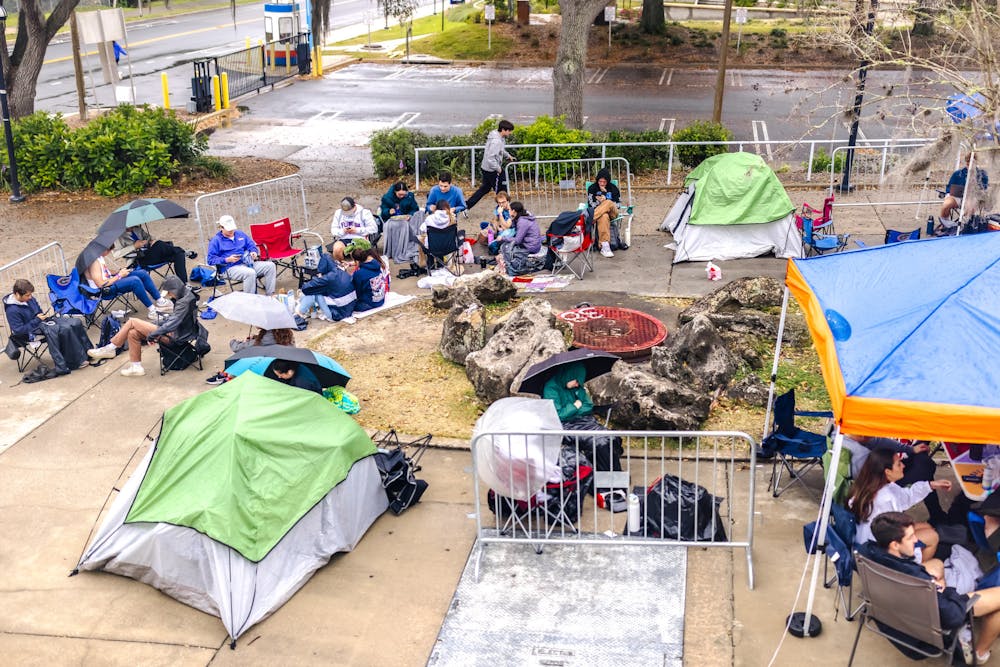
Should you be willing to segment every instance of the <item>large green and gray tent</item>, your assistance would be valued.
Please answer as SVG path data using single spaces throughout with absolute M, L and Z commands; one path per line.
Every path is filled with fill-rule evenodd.
M 674 238 L 674 262 L 720 260 L 754 257 L 769 253 L 781 258 L 802 257 L 802 239 L 794 220 L 794 207 L 779 179 L 761 157 L 752 153 L 739 152 L 720 154 L 707 158 L 685 178 L 685 188 L 660 226 L 660 231 L 670 231 Z
M 387 500 L 373 456 L 374 443 L 355 421 L 320 396 L 249 372 L 230 382 L 185 401 L 165 412 L 160 435 L 113 503 L 104 522 L 79 562 L 79 570 L 104 570 L 140 580 L 197 609 L 220 617 L 233 640 L 281 606 L 336 552 L 352 550 L 376 518 L 387 509 Z

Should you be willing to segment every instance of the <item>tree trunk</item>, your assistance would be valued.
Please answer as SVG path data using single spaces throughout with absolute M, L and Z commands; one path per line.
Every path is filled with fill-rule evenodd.
M 7 82 L 11 116 L 15 119 L 29 115 L 34 112 L 34 105 L 38 78 L 44 59 L 47 46 L 58 30 L 68 21 L 69 16 L 80 0 L 60 0 L 46 20 L 37 0 L 23 0 L 20 4 L 20 10 L 18 16 L 18 28 L 13 50 L 8 56 L 6 37 L 2 42 L 2 50 L 0 58 L 8 76 Z
M 935 20 L 933 3 L 929 0 L 917 0 L 914 10 L 914 22 L 911 35 L 928 36 L 934 35 L 935 30 Z
M 553 72 L 554 99 L 553 103 L 554 115 L 565 116 L 566 126 L 579 129 L 583 123 L 583 94 L 588 38 L 593 20 L 606 4 L 608 0 L 561 0 L 560 5 L 562 20 L 559 45 Z
M 643 33 L 650 34 L 655 34 L 660 35 L 666 32 L 664 8 L 662 0 L 643 0 L 642 11 L 640 21 L 640 26 Z

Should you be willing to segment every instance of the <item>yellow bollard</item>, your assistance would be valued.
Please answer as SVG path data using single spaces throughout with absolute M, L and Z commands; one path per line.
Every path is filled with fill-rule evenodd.
M 212 84 L 214 108 L 218 112 L 221 108 L 221 96 L 219 79 L 218 75 L 212 75 Z
M 245 63 L 248 68 L 253 68 L 253 59 L 254 51 L 251 50 L 251 41 L 250 37 L 246 37 L 245 43 L 246 63 Z
M 163 109 L 170 109 L 169 93 L 168 86 L 168 78 L 166 73 L 161 73 L 161 80 L 163 100 Z
M 248 35 L 245 39 L 245 48 L 250 50 L 251 46 L 251 39 Z
M 322 52 L 320 46 L 314 46 L 314 56 L 313 61 L 315 65 L 315 71 L 317 77 L 323 77 L 323 71 Z
M 230 95 L 228 77 L 228 73 L 224 71 L 221 75 L 221 82 L 220 82 L 222 97 L 222 109 L 230 109 Z
M 291 56 L 290 43 L 284 43 L 283 47 L 285 55 L 285 72 L 286 76 L 290 74 L 291 68 Z

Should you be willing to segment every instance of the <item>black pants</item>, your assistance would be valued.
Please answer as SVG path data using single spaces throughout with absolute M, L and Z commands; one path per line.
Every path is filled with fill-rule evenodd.
M 475 193 L 473 193 L 467 201 L 467 210 L 471 210 L 486 194 L 502 190 L 506 190 L 507 186 L 506 176 L 504 172 L 481 171 L 481 184 Z
M 186 284 L 188 277 L 186 266 L 186 254 L 183 248 L 175 246 L 169 241 L 157 240 L 136 258 L 138 265 L 144 269 L 150 266 L 155 266 L 166 263 L 172 263 L 175 274 Z

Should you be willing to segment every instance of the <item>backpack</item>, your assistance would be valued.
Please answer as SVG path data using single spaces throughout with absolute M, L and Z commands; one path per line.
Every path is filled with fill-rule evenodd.
M 428 482 L 415 478 L 411 459 L 407 457 L 401 448 L 390 450 L 379 450 L 374 455 L 376 464 L 382 477 L 382 484 L 389 499 L 389 508 L 395 515 L 399 515 L 408 508 L 418 502 L 428 487 Z
M 119 332 L 121 328 L 121 325 L 117 319 L 110 315 L 105 315 L 101 323 L 100 330 L 100 335 L 98 347 L 102 347 L 110 344 L 111 338 Z

